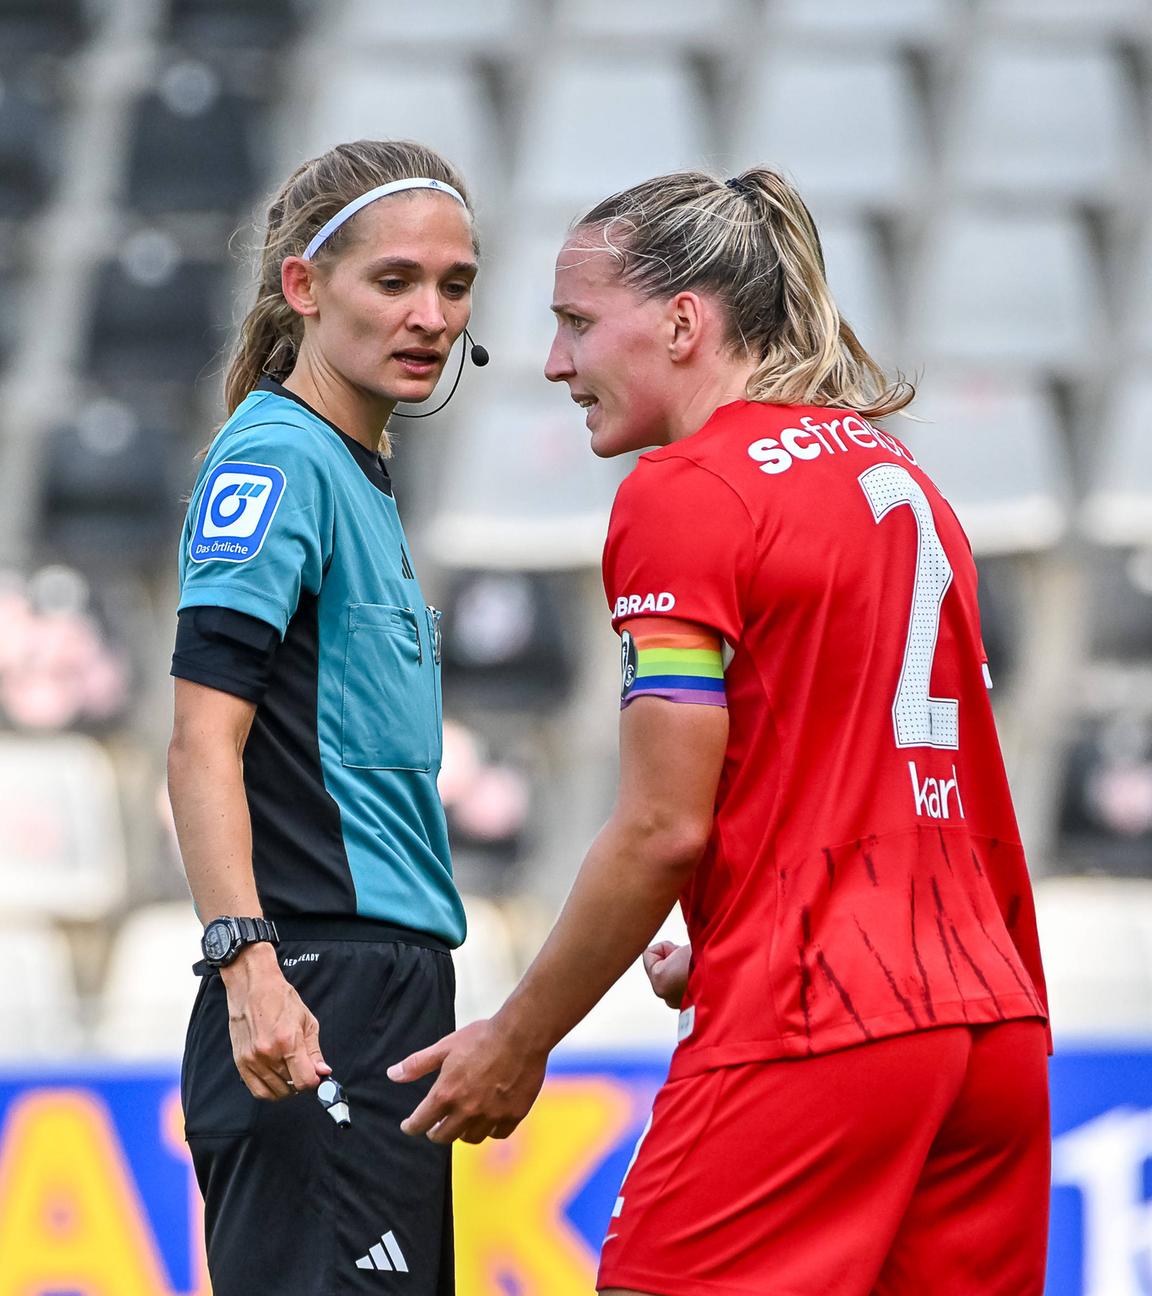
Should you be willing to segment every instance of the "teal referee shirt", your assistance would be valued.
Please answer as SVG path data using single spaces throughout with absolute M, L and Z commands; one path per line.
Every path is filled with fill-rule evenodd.
M 365 916 L 430 933 L 456 947 L 465 938 L 464 912 L 452 878 L 445 817 L 436 786 L 442 753 L 439 614 L 424 604 L 387 475 L 377 456 L 268 380 L 248 396 L 216 436 L 198 477 L 181 539 L 179 610 L 222 607 L 266 622 L 281 636 L 244 753 L 244 779 L 252 822 L 254 880 L 267 915 Z

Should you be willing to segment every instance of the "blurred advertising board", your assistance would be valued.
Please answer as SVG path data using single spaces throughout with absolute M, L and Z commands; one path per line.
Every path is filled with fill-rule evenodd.
M 77 1067 L 0 1073 L 0 1296 L 211 1296 L 200 1244 L 201 1205 L 183 1141 L 176 1069 Z M 511 1140 L 458 1149 L 455 1171 L 459 1296 L 590 1296 L 597 1252 L 622 1178 L 667 1064 L 659 1055 L 558 1056 L 536 1108 Z M 1137 1049 L 1060 1050 L 1053 1062 L 1054 1177 L 1051 1260 L 1047 1296 L 1152 1296 L 1152 1051 Z

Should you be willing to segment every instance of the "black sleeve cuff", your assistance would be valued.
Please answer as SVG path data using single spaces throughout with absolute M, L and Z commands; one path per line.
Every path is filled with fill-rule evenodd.
M 262 700 L 270 679 L 280 635 L 275 627 L 255 617 L 223 607 L 191 607 L 179 612 L 171 670 L 173 676 L 220 690 L 258 704 Z

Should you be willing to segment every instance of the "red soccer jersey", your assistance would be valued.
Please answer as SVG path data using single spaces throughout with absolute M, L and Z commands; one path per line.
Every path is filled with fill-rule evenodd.
M 742 1061 L 813 1054 L 933 1026 L 1047 1016 L 1030 884 L 989 703 L 971 549 L 951 508 L 905 447 L 850 411 L 737 402 L 720 408 L 697 434 L 644 455 L 617 494 L 605 551 L 603 578 L 617 631 L 632 617 L 665 615 L 714 629 L 733 650 L 725 675 L 730 730 L 709 844 L 681 899 L 694 954 L 672 1077 Z

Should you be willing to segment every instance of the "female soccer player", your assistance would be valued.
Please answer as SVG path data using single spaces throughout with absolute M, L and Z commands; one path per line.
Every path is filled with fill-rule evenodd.
M 507 1135 L 535 1098 L 549 1051 L 643 949 L 679 894 L 693 950 L 671 1071 L 614 1207 L 598 1276 L 601 1291 L 669 1296 L 1039 1296 L 1043 1286 L 1048 1179 L 1045 999 L 1028 878 L 989 706 L 971 552 L 954 514 L 907 448 L 874 423 L 909 403 L 910 389 L 889 384 L 839 315 L 827 288 L 817 230 L 796 192 L 774 172 L 756 168 L 725 182 L 697 172 L 658 177 L 603 201 L 578 223 L 558 257 L 553 310 L 559 323 L 546 370 L 585 410 L 593 451 L 607 457 L 654 445 L 619 489 L 605 552 L 605 590 L 623 647 L 620 793 L 549 940 L 502 1010 L 392 1069 L 406 1080 L 441 1065 L 439 1080 L 405 1125 L 438 1141 Z M 659 946 L 647 954 L 657 989 L 680 1001 L 679 955 Z
M 212 443 L 196 483 L 183 536 L 169 784 L 185 868 L 205 933 L 203 979 L 189 1029 L 181 1086 L 187 1134 L 205 1203 L 209 1269 L 216 1296 L 272 1292 L 302 1296 L 378 1290 L 384 1273 L 399 1273 L 412 1296 L 443 1296 L 454 1291 L 448 1149 L 404 1139 L 397 1128 L 406 1106 L 383 1075 L 387 1063 L 453 1029 L 451 949 L 464 937 L 463 909 L 452 880 L 444 814 L 435 788 L 441 753 L 438 612 L 426 605 L 412 567 L 386 467 L 387 422 L 397 403 L 427 400 L 468 320 L 477 253 L 471 212 L 460 176 L 433 151 L 413 143 L 363 141 L 339 146 L 295 171 L 270 205 L 256 305 L 248 314 L 226 381 L 230 417 Z M 338 1076 L 350 1105 L 352 1129 L 342 1134 L 316 1100 L 279 1101 L 315 1089 Z

